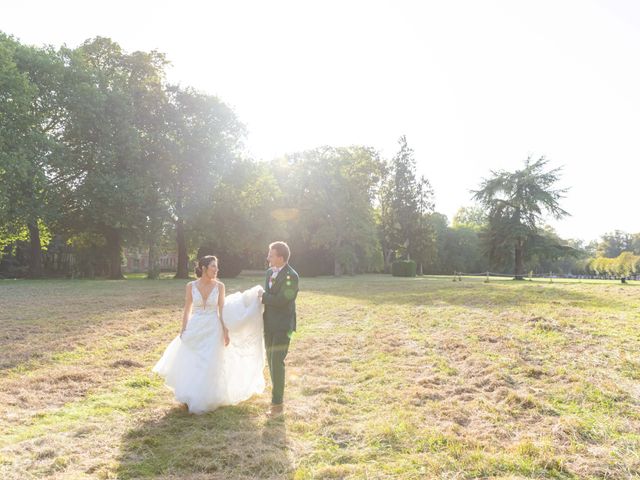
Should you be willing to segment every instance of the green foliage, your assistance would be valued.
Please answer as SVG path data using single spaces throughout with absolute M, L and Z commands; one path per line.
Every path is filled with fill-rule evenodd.
M 282 217 L 281 236 L 289 238 L 295 253 L 299 257 L 311 255 L 324 264 L 324 268 L 313 261 L 305 265 L 296 265 L 302 275 L 357 273 L 382 269 L 380 244 L 377 236 L 373 204 L 383 173 L 383 164 L 378 155 L 373 149 L 361 146 L 339 147 L 324 147 L 293 154 L 273 162 L 272 169 L 281 194 L 276 203 L 280 206 L 280 213 L 289 212 Z
M 60 213 L 59 191 L 55 182 L 55 173 L 60 160 L 59 132 L 62 118 L 62 105 L 58 95 L 64 80 L 62 60 L 51 50 L 25 46 L 0 32 L 0 92 L 0 152 L 0 182 L 3 187 L 0 196 L 0 223 L 2 227 L 0 243 L 8 243 L 18 241 L 26 230 L 30 242 L 29 257 L 29 269 L 31 276 L 38 277 L 42 275 L 41 249 L 43 241 L 39 227 L 53 221 Z
M 544 210 L 559 218 L 567 213 L 557 205 L 564 191 L 555 188 L 559 169 L 544 172 L 547 160 L 526 161 L 524 168 L 515 172 L 493 172 L 494 178 L 485 181 L 475 196 L 482 207 L 461 207 L 449 227 L 446 217 L 434 211 L 432 187 L 426 178 L 417 176 L 414 154 L 403 135 L 399 141 L 399 150 L 390 162 L 383 161 L 373 149 L 361 146 L 337 148 L 327 146 L 295 153 L 267 164 L 242 158 L 242 143 L 247 131 L 230 108 L 219 99 L 193 89 L 165 84 L 166 57 L 158 52 L 126 52 L 114 41 L 101 37 L 89 39 L 76 49 L 27 46 L 0 32 L 0 249 L 18 270 L 38 277 L 50 239 L 64 246 L 68 240 L 75 253 L 73 276 L 107 275 L 120 279 L 122 246 L 149 247 L 150 278 L 158 276 L 158 251 L 174 243 L 179 253 L 179 277 L 189 276 L 188 257 L 197 251 L 214 253 L 221 258 L 221 274 L 232 274 L 244 267 L 262 268 L 267 242 L 282 237 L 293 246 L 294 263 L 304 275 L 355 273 L 380 271 L 395 258 L 415 259 L 418 272 L 487 271 L 490 263 L 505 270 L 574 272 L 586 270 L 612 275 L 628 275 L 638 271 L 633 256 L 640 255 L 640 234 L 631 235 L 618 231 L 605 235 L 597 245 L 575 245 L 540 227 Z M 596 255 L 615 258 L 628 251 L 621 261 L 587 260 Z
M 610 233 L 604 234 L 596 246 L 596 251 L 591 253 L 596 255 L 587 260 L 585 265 L 585 269 L 588 273 L 603 276 L 627 277 L 631 275 L 636 275 L 640 274 L 640 233 L 631 234 L 618 230 Z
M 269 238 L 276 234 L 277 223 L 270 215 L 274 205 L 275 197 L 279 195 L 279 189 L 266 164 L 257 165 L 249 160 L 235 160 L 222 174 L 211 194 L 210 200 L 203 205 L 195 220 L 197 227 L 190 230 L 195 241 L 202 246 L 197 255 L 212 254 L 217 255 L 220 261 L 220 276 L 224 277 L 237 276 L 243 268 L 252 266 L 262 268 Z
M 422 266 L 433 262 L 436 247 L 434 231 L 431 224 L 428 220 L 428 215 L 433 212 L 433 190 L 428 180 L 424 177 L 416 179 L 416 165 L 412 149 L 408 147 L 406 137 L 402 136 L 399 140 L 400 150 L 392 160 L 380 193 L 380 227 L 383 247 L 386 253 L 387 260 L 393 257 L 413 258 Z
M 121 278 L 120 257 L 122 244 L 127 241 L 139 241 L 143 236 L 143 229 L 148 216 L 148 186 L 154 184 L 148 163 L 151 139 L 158 136 L 147 116 L 150 111 L 160 111 L 164 99 L 161 90 L 163 59 L 161 55 L 123 52 L 119 45 L 109 39 L 98 37 L 84 43 L 77 50 L 64 50 L 65 59 L 78 78 L 73 98 L 68 103 L 69 118 L 64 133 L 63 139 L 73 158 L 72 176 L 75 181 L 68 197 L 68 212 L 67 224 L 72 230 L 94 232 L 103 235 L 107 243 L 111 278 Z
M 475 206 L 473 207 L 461 207 L 454 216 L 452 222 L 452 226 L 454 229 L 461 228 L 467 228 L 475 231 L 479 231 L 486 227 L 488 220 L 486 212 L 480 207 Z
M 397 260 L 392 263 L 392 275 L 398 277 L 416 277 L 416 262 L 412 260 Z
M 640 255 L 640 233 L 636 234 L 630 234 L 616 229 L 614 232 L 604 234 L 601 239 L 597 244 L 597 250 L 596 255 L 602 257 L 613 258 L 619 256 L 622 252 L 627 251 Z
M 482 242 L 478 232 L 473 228 L 465 226 L 459 226 L 454 228 L 446 228 L 438 238 L 438 258 L 437 273 L 450 274 L 454 272 L 480 273 L 489 270 L 489 262 L 483 254 Z
M 536 161 L 526 160 L 523 169 L 512 172 L 501 171 L 492 173 L 492 177 L 483 181 L 479 190 L 474 191 L 474 199 L 482 204 L 488 211 L 489 222 L 483 236 L 491 262 L 495 265 L 504 265 L 509 255 L 513 252 L 516 278 L 522 278 L 524 274 L 525 250 L 527 244 L 538 231 L 544 210 L 557 219 L 569 214 L 558 205 L 566 190 L 553 187 L 559 179 L 560 169 L 544 170 L 548 162 L 543 156 Z
M 575 243 L 571 245 L 572 242 L 561 239 L 551 227 L 545 226 L 544 228 L 540 228 L 537 233 L 531 234 L 527 239 L 524 260 L 526 270 L 531 270 L 537 273 L 546 273 L 550 271 L 562 274 L 582 273 L 582 268 L 579 263 L 579 259 L 586 259 L 587 255 L 580 247 L 580 245 Z
M 627 277 L 631 275 L 636 275 L 640 274 L 640 255 L 635 255 L 631 252 L 623 252 L 615 258 L 598 257 L 590 259 L 586 266 L 587 271 L 596 275 L 605 276 Z
M 229 222 L 228 229 L 223 221 L 215 220 L 233 213 L 242 197 L 242 187 L 238 188 L 234 175 L 238 174 L 246 178 L 245 172 L 240 171 L 247 166 L 235 165 L 245 132 L 244 126 L 240 123 L 231 109 L 216 97 L 204 94 L 189 88 L 185 89 L 176 86 L 167 88 L 168 101 L 166 113 L 167 117 L 167 160 L 164 180 L 160 186 L 175 226 L 179 261 L 177 277 L 182 278 L 188 276 L 187 255 L 189 244 L 208 242 L 212 236 L 219 239 L 227 232 L 237 233 L 237 224 Z M 227 240 L 217 240 L 216 249 L 222 244 L 229 255 L 238 253 L 237 243 Z M 236 239 L 241 242 L 242 234 Z

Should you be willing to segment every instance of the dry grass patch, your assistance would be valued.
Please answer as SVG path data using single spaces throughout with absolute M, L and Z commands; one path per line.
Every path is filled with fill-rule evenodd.
M 287 413 L 280 423 L 267 421 L 262 414 L 268 403 L 268 394 L 200 416 L 190 415 L 180 409 L 150 369 L 179 326 L 183 281 L 0 282 L 1 369 L 0 388 L 0 478 L 320 479 L 325 478 L 632 478 L 640 476 L 640 339 L 637 333 L 640 289 L 632 285 L 473 281 L 453 282 L 445 278 L 394 279 L 386 276 L 362 276 L 338 279 L 302 279 L 299 301 L 300 328 L 291 345 L 287 374 Z M 226 282 L 230 291 L 261 282 L 255 277 Z

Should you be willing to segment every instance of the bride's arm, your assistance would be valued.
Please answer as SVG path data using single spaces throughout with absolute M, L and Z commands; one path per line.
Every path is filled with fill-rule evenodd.
M 191 282 L 186 284 L 185 303 L 183 313 L 182 328 L 181 326 L 180 336 L 185 331 L 188 322 L 192 307 L 193 300 L 192 295 L 192 289 Z
M 229 344 L 230 340 L 228 330 L 224 323 L 223 314 L 223 310 L 225 298 L 225 287 L 223 283 L 219 281 L 218 309 L 219 311 L 219 318 L 223 329 L 223 333 L 225 346 Z

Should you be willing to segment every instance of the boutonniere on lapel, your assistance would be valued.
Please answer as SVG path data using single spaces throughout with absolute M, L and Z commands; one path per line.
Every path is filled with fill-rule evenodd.
M 288 273 L 286 277 L 286 284 L 287 286 L 291 286 L 291 277 Z

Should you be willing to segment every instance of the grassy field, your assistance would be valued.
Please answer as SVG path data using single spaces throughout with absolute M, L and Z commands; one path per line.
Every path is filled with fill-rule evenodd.
M 57 478 L 277 479 L 378 478 L 420 479 L 507 478 L 640 478 L 640 286 L 631 284 L 490 281 L 479 278 L 454 282 L 444 277 L 403 279 L 372 275 L 347 278 L 302 279 L 299 300 L 299 331 L 294 337 L 288 359 L 285 417 L 269 422 L 263 415 L 270 399 L 268 392 L 244 403 L 196 417 L 185 412 L 150 369 L 179 328 L 184 281 L 131 279 L 124 281 L 0 281 L 0 479 Z M 257 276 L 226 281 L 229 293 L 261 282 Z

